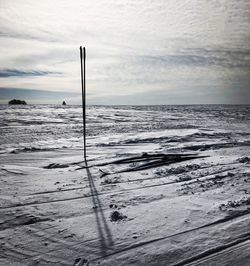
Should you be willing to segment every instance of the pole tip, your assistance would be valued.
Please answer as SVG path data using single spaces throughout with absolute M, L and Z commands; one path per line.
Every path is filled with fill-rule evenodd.
M 86 59 L 86 50 L 84 46 L 83 49 L 84 59 Z

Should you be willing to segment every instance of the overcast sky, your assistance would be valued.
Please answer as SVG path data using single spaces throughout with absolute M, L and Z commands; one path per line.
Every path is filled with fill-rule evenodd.
M 0 38 L 1 54 L 0 77 L 0 95 L 2 102 L 17 95 L 32 102 L 57 103 L 63 99 L 72 104 L 80 103 L 79 92 L 81 91 L 80 79 L 79 45 L 87 46 L 87 81 L 88 103 L 93 104 L 176 104 L 209 103 L 250 103 L 250 0 L 97 0 L 44 0 L 40 1 L 28 0 L 0 0 Z

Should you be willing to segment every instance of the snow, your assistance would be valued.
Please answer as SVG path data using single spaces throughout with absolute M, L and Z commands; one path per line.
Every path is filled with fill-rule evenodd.
M 1 199 L 0 204 L 0 265 L 244 265 L 250 265 L 250 209 L 249 205 L 250 197 L 250 148 L 250 106 L 172 106 L 116 107 L 92 106 L 88 108 L 87 133 L 87 168 L 83 158 L 80 106 L 40 106 L 10 107 L 1 105 L 0 110 L 1 123 L 0 158 Z

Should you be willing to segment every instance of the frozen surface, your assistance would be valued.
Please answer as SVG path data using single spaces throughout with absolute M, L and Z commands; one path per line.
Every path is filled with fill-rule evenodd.
M 0 179 L 1 183 L 0 220 L 0 265 L 250 265 L 250 259 L 250 152 L 250 106 L 222 106 L 218 105 L 204 106 L 184 106 L 104 107 L 90 106 L 87 111 L 87 168 L 82 155 L 82 125 L 81 108 L 76 106 L 2 106 L 0 108 Z

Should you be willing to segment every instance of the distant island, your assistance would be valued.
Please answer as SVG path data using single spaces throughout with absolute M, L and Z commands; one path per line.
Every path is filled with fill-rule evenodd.
M 26 105 L 27 103 L 23 100 L 22 100 L 13 99 L 9 101 L 8 104 L 13 105 Z

